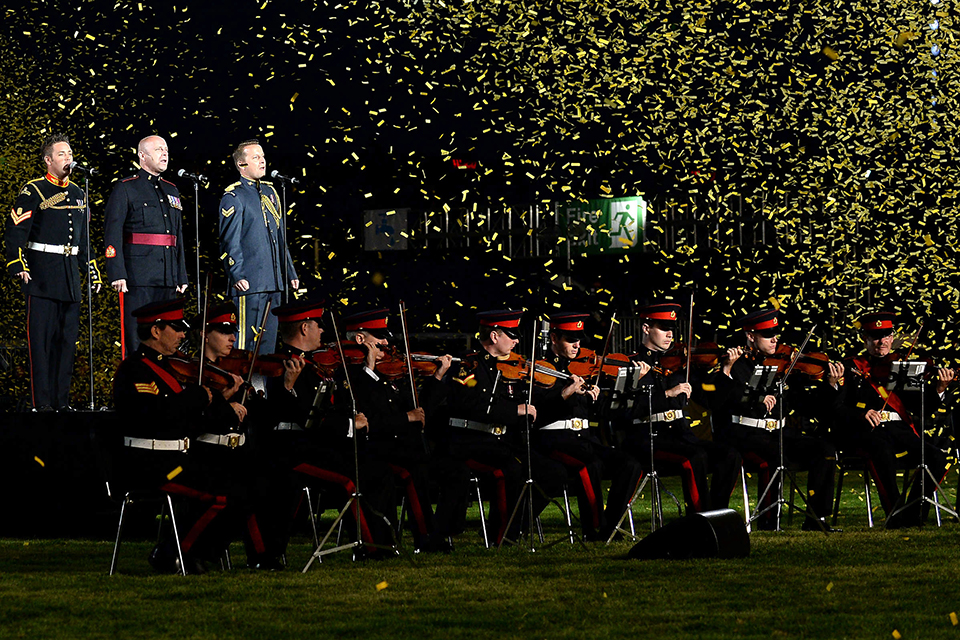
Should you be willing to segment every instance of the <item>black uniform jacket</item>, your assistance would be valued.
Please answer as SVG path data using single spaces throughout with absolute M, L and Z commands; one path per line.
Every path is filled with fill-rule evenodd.
M 178 189 L 173 183 L 140 169 L 137 174 L 123 179 L 116 184 L 106 206 L 105 234 L 107 274 L 110 283 L 124 278 L 129 286 L 174 287 L 188 283 L 182 227 L 183 204 Z M 154 245 L 131 241 L 131 234 L 175 235 L 175 246 Z
M 180 439 L 193 436 L 201 430 L 202 425 L 201 417 L 208 405 L 207 390 L 195 384 L 182 384 L 175 379 L 163 355 L 145 345 L 141 344 L 137 351 L 121 363 L 114 377 L 114 399 L 117 412 L 122 421 L 121 429 L 123 436 L 157 439 Z
M 27 295 L 78 303 L 81 298 L 81 285 L 87 273 L 79 267 L 88 264 L 85 205 L 83 191 L 68 179 L 62 182 L 47 173 L 46 177 L 27 182 L 21 189 L 6 223 L 5 238 L 7 271 L 12 277 L 23 271 L 30 272 L 31 281 L 22 287 Z M 76 254 L 54 253 L 28 248 L 28 243 L 78 248 Z M 99 281 L 98 273 L 94 282 Z

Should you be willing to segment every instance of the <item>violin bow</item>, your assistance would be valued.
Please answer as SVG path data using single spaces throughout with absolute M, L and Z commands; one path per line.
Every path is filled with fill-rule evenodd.
M 245 404 L 249 390 L 252 386 L 252 379 L 254 372 L 254 367 L 261 346 L 264 329 L 271 306 L 269 299 L 266 303 L 259 329 L 258 335 L 250 361 L 250 367 L 241 404 Z
M 350 381 L 347 363 L 340 338 L 335 314 L 331 311 L 331 321 L 337 346 L 344 372 L 346 384 L 351 400 L 352 410 L 355 416 L 357 407 L 352 384 Z M 350 421 L 353 422 L 353 417 Z
M 803 353 L 803 352 L 811 338 L 817 327 L 817 325 L 813 325 L 798 349 L 795 352 L 789 365 L 785 371 L 783 378 L 784 382 L 792 372 Z
M 610 344 L 612 339 L 613 332 L 616 324 L 616 311 L 611 315 L 610 326 L 604 342 L 603 350 L 599 362 L 599 367 L 590 386 L 596 386 L 599 384 L 599 380 L 606 358 L 609 353 Z
M 685 382 L 689 385 L 690 377 L 690 373 L 692 358 L 693 344 L 693 318 L 694 296 L 695 289 L 691 289 L 688 316 L 688 323 L 686 340 L 687 344 L 686 373 Z
M 412 397 L 414 404 L 414 409 L 419 408 L 419 400 L 415 382 L 411 356 L 410 353 L 410 345 L 406 320 L 406 308 L 402 299 L 399 304 L 400 310 L 401 327 L 404 341 L 405 359 L 408 369 L 408 374 Z
M 206 326 L 209 302 L 209 294 L 212 281 L 212 275 L 209 271 L 206 276 L 206 283 L 204 294 L 200 334 L 201 339 L 199 357 L 199 367 L 198 384 L 202 384 L 205 355 L 206 333 Z
M 924 322 L 926 321 L 921 321 L 920 325 L 917 330 L 916 334 L 914 335 L 913 340 L 904 360 L 909 360 L 915 347 L 919 343 L 919 338 L 924 327 Z M 884 403 L 880 410 L 880 412 L 884 411 L 888 405 L 889 399 L 889 394 L 886 396 L 884 396 Z

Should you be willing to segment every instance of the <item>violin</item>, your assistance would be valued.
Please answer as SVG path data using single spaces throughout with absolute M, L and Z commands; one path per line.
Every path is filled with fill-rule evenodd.
M 508 359 L 497 361 L 497 367 L 504 379 L 515 380 L 529 378 L 530 370 L 527 359 L 520 355 L 511 353 Z M 534 363 L 533 372 L 534 382 L 545 388 L 553 387 L 557 379 L 570 379 L 572 375 L 557 370 L 550 362 L 539 360 Z
M 803 374 L 812 380 L 821 381 L 829 370 L 830 357 L 826 354 L 813 352 L 801 354 L 794 366 L 793 371 Z M 784 374 L 795 357 L 796 351 L 792 346 L 780 344 L 773 355 L 766 356 L 763 361 L 763 366 L 776 366 L 778 375 Z
M 253 352 L 246 350 L 233 348 L 229 354 L 220 358 L 214 363 L 216 367 L 244 378 L 249 375 Z M 283 361 L 288 358 L 280 354 L 269 354 L 267 355 L 259 355 L 253 367 L 254 373 L 269 377 L 276 377 L 284 374 Z
M 175 379 L 182 383 L 197 384 L 200 374 L 200 359 L 190 359 L 183 354 L 179 354 L 166 359 Z M 230 373 L 214 365 L 205 362 L 203 368 L 203 376 L 198 383 L 215 391 L 224 391 L 234 386 L 234 379 Z
M 620 368 L 632 367 L 633 363 L 627 355 L 619 353 L 608 354 L 601 364 L 599 355 L 593 350 L 585 348 L 580 348 L 577 357 L 568 364 L 567 369 L 572 374 L 584 378 L 595 376 L 599 372 L 612 377 L 618 376 Z
M 926 364 L 923 376 L 924 380 L 928 379 L 935 374 L 939 375 L 939 370 L 935 364 L 933 358 L 928 356 L 905 355 L 900 353 L 890 352 L 885 356 L 874 362 L 870 368 L 865 372 L 856 367 L 851 367 L 852 373 L 868 380 L 881 381 L 887 381 L 890 377 L 893 363 L 900 361 L 922 362 Z
M 389 379 L 394 379 L 407 376 L 409 372 L 406 356 L 391 348 L 384 350 L 387 355 L 383 360 L 377 362 L 375 371 Z M 441 356 L 420 352 L 409 353 L 414 375 L 427 376 L 434 375 L 440 366 Z M 452 358 L 453 363 L 461 363 L 461 358 Z
M 694 347 L 690 356 L 691 367 L 710 369 L 718 365 L 727 352 L 727 349 L 715 343 L 708 342 L 699 344 Z M 687 351 L 685 343 L 675 343 L 660 359 L 660 365 L 654 369 L 663 376 L 668 376 L 685 368 L 687 359 Z

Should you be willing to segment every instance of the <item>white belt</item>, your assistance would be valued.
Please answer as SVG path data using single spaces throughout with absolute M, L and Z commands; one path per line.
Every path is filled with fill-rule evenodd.
M 747 426 L 769 430 L 775 430 L 781 428 L 786 420 L 760 419 L 738 416 L 732 416 L 732 420 L 735 424 L 739 424 Z
M 189 439 L 185 438 L 176 440 L 165 440 L 124 437 L 124 446 L 128 447 L 151 450 L 172 451 L 187 451 L 189 448 Z
M 484 432 L 499 436 L 505 434 L 507 429 L 506 426 L 489 424 L 464 419 L 452 418 L 448 421 L 451 426 Z
M 205 433 L 195 438 L 195 440 L 206 443 L 215 445 L 226 446 L 232 449 L 244 445 L 246 440 L 245 434 L 217 434 Z
M 656 413 L 651 416 L 644 418 L 637 418 L 633 420 L 633 424 L 648 424 L 651 420 L 654 422 L 671 422 L 684 419 L 686 416 L 682 409 L 677 409 Z
M 879 411 L 880 419 L 880 423 L 898 421 L 903 421 L 903 419 L 897 412 L 893 411 Z
M 34 242 L 27 242 L 27 248 L 33 250 L 41 252 L 63 255 L 77 255 L 79 250 L 79 246 L 65 245 L 57 245 Z
M 304 430 L 299 424 L 291 422 L 280 422 L 275 428 L 275 430 Z
M 574 419 L 562 420 L 551 423 L 539 428 L 542 430 L 567 430 L 567 429 L 575 431 L 586 430 L 589 428 L 589 422 L 587 419 L 575 418 Z

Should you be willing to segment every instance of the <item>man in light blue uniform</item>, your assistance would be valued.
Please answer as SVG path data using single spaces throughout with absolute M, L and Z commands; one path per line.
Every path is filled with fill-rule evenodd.
M 276 190 L 270 182 L 261 181 L 267 172 L 264 151 L 257 140 L 248 140 L 239 144 L 232 156 L 241 176 L 241 180 L 227 187 L 220 203 L 219 227 L 221 254 L 238 311 L 239 334 L 237 348 L 253 350 L 267 301 L 276 309 L 281 303 L 285 276 L 294 291 L 299 287 L 299 281 L 284 236 L 282 204 Z M 277 317 L 269 313 L 264 324 L 259 354 L 274 353 L 276 344 Z

